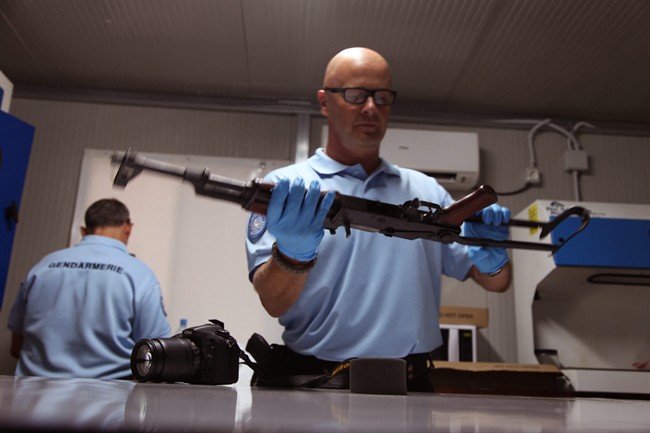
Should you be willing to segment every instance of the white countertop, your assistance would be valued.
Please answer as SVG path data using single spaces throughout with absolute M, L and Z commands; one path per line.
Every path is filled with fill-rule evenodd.
M 608 432 L 650 432 L 650 401 L 588 398 L 547 398 L 410 393 L 405 396 L 370 395 L 352 394 L 343 390 L 283 390 L 250 388 L 244 378 L 234 385 L 222 386 L 141 383 L 90 379 L 53 379 L 30 377 L 0 376 L 0 430 L 9 429 L 64 431 L 147 431 L 318 432 L 421 432 L 430 431 L 453 432 Z

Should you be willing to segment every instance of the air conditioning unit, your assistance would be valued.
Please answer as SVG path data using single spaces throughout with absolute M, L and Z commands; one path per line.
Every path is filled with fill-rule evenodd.
M 380 152 L 382 157 L 392 163 L 403 167 L 415 169 L 435 178 L 444 187 L 451 190 L 468 190 L 476 186 L 479 176 L 479 154 L 478 133 L 469 132 L 441 131 L 414 129 L 398 127 L 389 127 L 382 142 Z
M 413 129 L 406 125 L 395 125 L 388 128 L 381 146 L 380 152 L 381 156 L 391 163 L 407 168 L 415 169 L 435 178 L 445 188 L 451 190 L 470 190 L 478 183 L 479 173 L 479 153 L 478 134 L 471 132 L 439 131 L 422 129 Z M 322 129 L 322 145 L 325 146 L 327 139 L 327 124 Z

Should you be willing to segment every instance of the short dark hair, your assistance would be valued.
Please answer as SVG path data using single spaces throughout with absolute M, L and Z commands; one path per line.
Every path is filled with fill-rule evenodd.
M 93 203 L 86 211 L 84 220 L 85 222 L 86 229 L 92 232 L 95 229 L 99 227 L 110 226 L 120 226 L 125 223 L 129 223 L 130 219 L 129 210 L 123 203 L 116 199 L 102 199 Z

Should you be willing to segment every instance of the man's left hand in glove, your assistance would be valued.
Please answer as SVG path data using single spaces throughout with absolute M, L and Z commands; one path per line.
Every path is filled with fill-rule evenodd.
M 476 214 L 482 219 L 483 223 L 464 222 L 463 227 L 463 236 L 468 237 L 493 239 L 494 240 L 506 240 L 509 236 L 509 232 L 508 223 L 510 219 L 510 210 L 497 204 L 492 204 Z M 468 255 L 480 273 L 485 276 L 492 277 L 500 273 L 508 264 L 508 256 L 506 248 L 476 246 L 468 246 Z M 481 285 L 485 286 L 482 281 L 475 278 Z

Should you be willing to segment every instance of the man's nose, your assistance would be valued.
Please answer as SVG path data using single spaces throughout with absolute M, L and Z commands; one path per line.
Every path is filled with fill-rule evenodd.
M 368 96 L 362 106 L 362 113 L 367 114 L 373 114 L 377 112 L 377 107 L 375 103 L 374 98 L 372 95 L 368 95 Z

